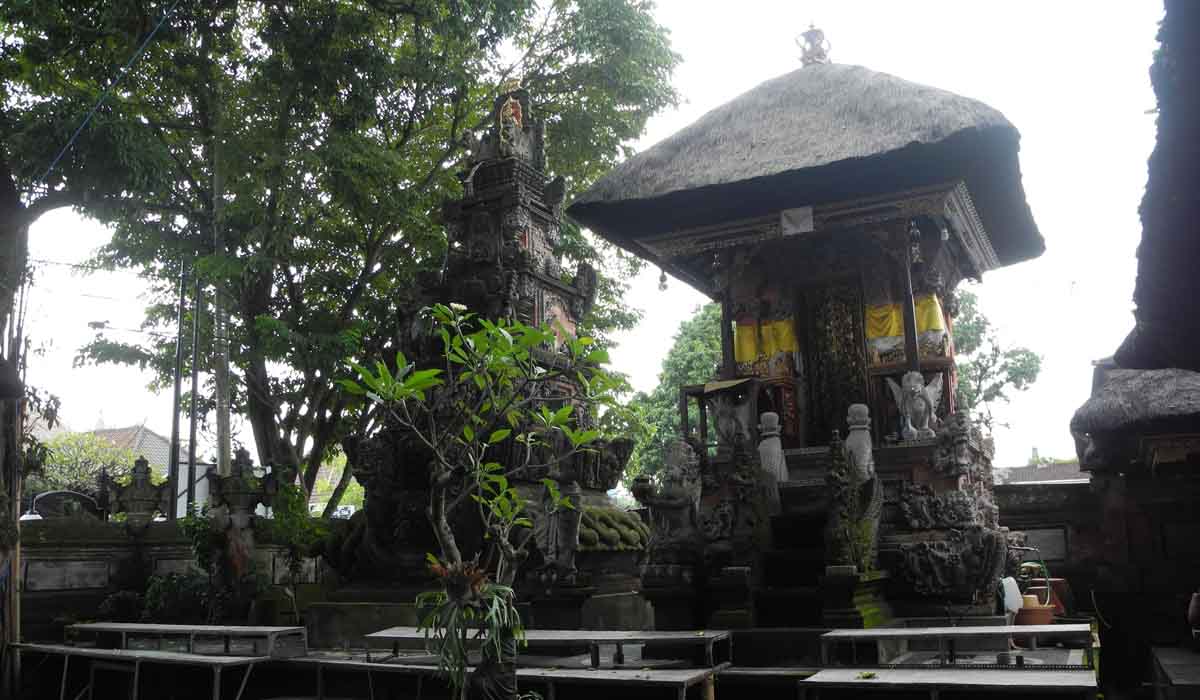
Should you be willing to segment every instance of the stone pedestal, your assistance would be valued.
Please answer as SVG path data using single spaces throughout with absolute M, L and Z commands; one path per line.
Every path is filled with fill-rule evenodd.
M 621 592 L 594 595 L 584 601 L 581 612 L 582 628 L 604 630 L 640 630 L 655 629 L 655 616 L 654 609 L 646 598 L 636 592 Z
M 579 629 L 583 627 L 583 609 L 586 601 L 597 591 L 592 587 L 560 586 L 548 593 L 539 593 L 530 597 L 528 601 L 530 616 L 524 620 L 529 628 L 549 629 Z
M 835 628 L 868 628 L 884 625 L 892 619 L 892 611 L 884 596 L 888 575 L 882 571 L 865 574 L 829 572 L 819 579 L 822 607 L 822 625 Z
M 703 625 L 703 616 L 700 609 L 700 601 L 694 588 L 690 586 L 657 586 L 655 587 L 643 587 L 641 594 L 652 606 L 654 629 L 672 631 L 695 629 Z
M 394 626 L 416 626 L 421 615 L 413 603 L 348 602 L 322 602 L 311 604 L 306 613 L 306 623 L 309 647 L 319 649 L 341 649 L 346 642 L 353 647 L 361 647 L 364 635 Z
M 752 573 L 750 566 L 728 566 L 720 569 L 709 582 L 709 602 L 711 607 L 708 618 L 707 626 L 714 629 L 745 628 L 754 627 L 754 615 Z

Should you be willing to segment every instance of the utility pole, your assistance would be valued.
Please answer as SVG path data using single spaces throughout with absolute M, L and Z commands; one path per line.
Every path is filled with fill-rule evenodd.
M 181 395 L 184 347 L 184 328 L 186 304 L 186 275 L 185 258 L 181 254 L 180 259 L 177 337 L 174 368 L 174 378 L 172 412 L 172 427 L 168 465 L 168 488 L 171 498 L 167 516 L 170 521 L 178 518 L 179 472 Z
M 186 499 L 189 516 L 195 505 L 196 462 L 197 436 L 198 429 L 197 420 L 197 400 L 199 389 L 199 356 L 200 318 L 203 304 L 201 294 L 201 284 L 199 275 L 194 273 L 193 317 L 192 332 L 191 382 L 189 440 Z
M 213 327 L 216 361 L 215 373 L 217 440 L 217 473 L 224 476 L 231 474 L 230 380 L 229 375 L 230 352 L 229 347 L 229 323 L 222 286 L 219 279 L 214 286 L 213 304 L 214 310 Z M 219 256 L 224 253 L 222 212 L 223 208 L 222 135 L 222 111 L 219 75 L 213 84 L 212 203 L 212 213 L 214 254 Z

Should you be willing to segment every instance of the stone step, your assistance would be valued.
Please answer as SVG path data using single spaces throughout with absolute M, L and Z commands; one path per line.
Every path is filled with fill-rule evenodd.
M 763 587 L 754 592 L 756 619 L 761 627 L 813 627 L 820 624 L 822 608 L 820 592 L 817 586 L 790 586 L 788 587 Z
M 826 517 L 824 513 L 785 513 L 772 517 L 771 523 L 772 543 L 775 549 L 815 549 L 823 552 L 824 544 L 824 530 Z
M 825 559 L 823 549 L 812 547 L 801 549 L 780 549 L 768 550 L 763 553 L 763 581 L 767 587 L 784 587 L 817 585 L 820 576 L 824 573 Z
M 733 630 L 733 664 L 740 666 L 806 666 L 819 664 L 820 655 L 820 635 L 830 631 L 828 627 L 761 627 Z

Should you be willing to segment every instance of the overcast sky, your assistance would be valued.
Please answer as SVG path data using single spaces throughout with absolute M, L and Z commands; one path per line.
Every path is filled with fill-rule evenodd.
M 1154 100 L 1148 75 L 1162 3 L 1153 1 L 1099 3 L 1083 1 L 823 2 L 661 0 L 655 14 L 684 60 L 674 79 L 685 103 L 653 120 L 638 147 L 644 149 L 761 82 L 799 67 L 795 37 L 813 21 L 827 32 L 834 62 L 856 64 L 981 100 L 1004 113 L 1022 133 L 1020 160 L 1028 201 L 1048 247 L 1042 258 L 988 274 L 978 292 L 983 310 L 1008 343 L 1024 345 L 1043 355 L 1043 374 L 1035 386 L 996 413 L 1012 427 L 997 430 L 997 466 L 1024 464 L 1035 446 L 1043 456 L 1074 456 L 1068 425 L 1072 413 L 1089 395 L 1092 361 L 1111 354 L 1132 326 L 1132 296 L 1140 223 L 1137 214 L 1154 137 Z M 28 335 L 46 352 L 32 359 L 28 380 L 63 397 L 64 420 L 73 429 L 90 430 L 102 419 L 108 428 L 143 423 L 166 436 L 170 430 L 170 395 L 147 392 L 148 375 L 132 368 L 72 367 L 77 349 L 95 335 L 87 323 L 105 321 L 135 339 L 146 301 L 132 273 L 79 274 L 65 265 L 41 262 L 31 303 Z M 630 374 L 637 389 L 651 391 L 676 328 L 704 298 L 674 279 L 663 293 L 657 289 L 657 268 L 641 274 L 627 300 L 645 311 L 644 322 L 612 353 L 614 368 Z M 31 230 L 31 256 L 37 261 L 80 263 L 107 240 L 107 231 L 64 210 L 43 217 Z M 249 427 L 234 423 L 248 441 Z

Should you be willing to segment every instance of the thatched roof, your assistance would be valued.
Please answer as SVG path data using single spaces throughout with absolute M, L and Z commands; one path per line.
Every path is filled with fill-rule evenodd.
M 625 247 L 642 236 L 678 229 L 770 214 L 783 209 L 834 202 L 964 179 L 1003 265 L 1037 256 L 1045 248 L 1025 201 L 1017 160 L 1019 133 L 1000 113 L 980 102 L 856 66 L 828 64 L 806 67 L 768 81 L 707 114 L 688 127 L 616 167 L 575 200 L 569 209 L 570 216 Z
M 1095 388 L 1091 397 L 1074 414 L 1070 426 L 1073 433 L 1090 433 L 1155 429 L 1186 428 L 1200 422 L 1200 373 L 1179 369 L 1145 370 L 1112 369 L 1106 372 L 1101 385 Z
M 1157 141 L 1149 160 L 1148 179 L 1140 209 L 1143 228 L 1138 251 L 1138 269 L 1134 294 L 1136 326 L 1116 352 L 1116 360 L 1121 367 L 1147 369 L 1173 367 L 1200 370 L 1200 315 L 1195 307 L 1200 295 L 1200 275 L 1195 274 L 1200 255 L 1200 237 L 1197 233 L 1197 223 L 1200 219 L 1200 200 L 1195 195 L 1200 186 L 1200 100 L 1195 86 L 1200 77 L 1200 4 L 1191 0 L 1167 0 L 1159 34 L 1161 43 L 1150 72 L 1157 99 Z

